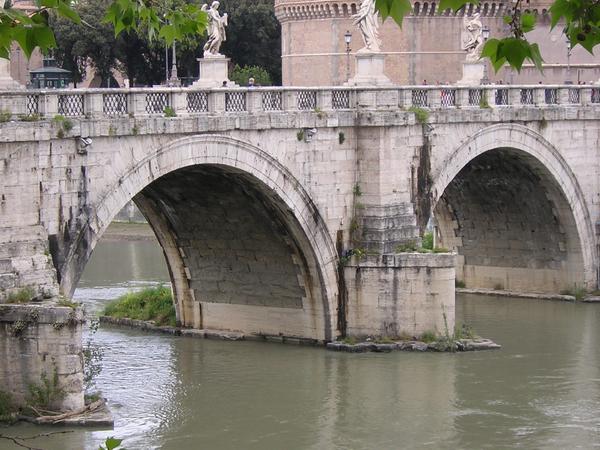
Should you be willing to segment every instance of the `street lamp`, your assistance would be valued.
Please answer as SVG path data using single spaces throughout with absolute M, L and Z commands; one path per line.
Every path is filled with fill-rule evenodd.
M 485 61 L 483 71 L 484 69 L 483 77 L 481 81 L 481 83 L 485 85 L 490 84 L 490 81 L 488 77 L 487 61 Z M 489 38 L 490 36 L 490 30 L 488 26 L 484 25 L 482 28 L 482 36 L 485 44 Z
M 344 38 L 346 46 L 346 79 L 349 80 L 350 78 L 350 55 L 351 49 L 350 45 L 352 37 L 351 33 L 348 29 L 344 35 Z
M 567 54 L 567 78 L 565 82 L 565 84 L 572 84 L 571 76 L 570 55 L 571 57 L 572 46 L 571 42 L 568 36 L 566 36 Z
M 173 41 L 172 52 L 172 62 L 171 77 L 169 81 L 169 85 L 175 86 L 179 85 L 179 81 L 178 76 L 176 62 L 176 46 L 175 41 Z

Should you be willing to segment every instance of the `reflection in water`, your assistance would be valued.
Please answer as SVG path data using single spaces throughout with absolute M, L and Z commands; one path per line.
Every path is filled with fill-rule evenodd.
M 124 438 L 128 449 L 277 449 L 516 448 L 592 448 L 600 443 L 600 371 L 600 328 L 600 305 L 593 305 L 470 296 L 461 296 L 457 305 L 457 321 L 471 324 L 478 331 L 504 345 L 501 351 L 458 354 L 417 354 L 405 353 L 356 355 L 333 353 L 320 348 L 247 342 L 227 342 L 170 337 L 114 328 L 102 328 L 95 337 L 105 347 L 103 370 L 97 384 L 109 401 L 116 420 L 115 431 L 82 431 L 30 443 L 46 449 L 94 449 L 108 435 Z M 148 242 L 100 243 L 76 293 L 95 312 L 109 299 L 132 287 L 168 280 L 160 249 Z M 35 434 L 44 430 L 25 425 L 9 430 L 14 434 Z

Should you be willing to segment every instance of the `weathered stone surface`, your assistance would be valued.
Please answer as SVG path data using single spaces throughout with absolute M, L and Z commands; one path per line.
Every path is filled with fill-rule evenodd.
M 75 410 L 83 407 L 83 363 L 81 334 L 82 312 L 66 307 L 58 307 L 50 303 L 31 305 L 10 305 L 0 304 L 0 362 L 0 385 L 2 390 L 11 393 L 16 403 L 23 406 L 26 402 L 27 388 L 30 384 L 41 385 L 43 376 L 52 381 L 56 373 L 59 383 L 54 389 L 63 391 L 63 395 L 55 399 L 51 407 L 60 410 Z

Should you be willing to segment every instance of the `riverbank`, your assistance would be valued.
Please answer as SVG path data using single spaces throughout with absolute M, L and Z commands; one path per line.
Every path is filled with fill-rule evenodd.
M 157 241 L 156 237 L 152 229 L 149 224 L 145 223 L 121 222 L 112 222 L 102 236 L 102 239 L 110 242 L 123 241 Z

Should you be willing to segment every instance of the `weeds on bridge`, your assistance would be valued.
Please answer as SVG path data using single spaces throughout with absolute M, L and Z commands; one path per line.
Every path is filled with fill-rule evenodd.
M 74 125 L 72 121 L 64 116 L 59 114 L 60 115 L 55 115 L 52 121 L 54 125 L 58 127 L 57 134 L 57 138 L 61 139 L 65 137 L 65 135 L 73 129 Z
M 0 123 L 2 123 L 9 122 L 12 118 L 12 113 L 9 111 L 0 111 Z
M 415 114 L 415 118 L 418 123 L 423 124 L 427 123 L 429 118 L 429 112 L 426 110 L 422 108 L 416 106 L 412 106 L 407 110 Z
M 30 287 L 25 287 L 10 293 L 7 298 L 6 303 L 15 304 L 21 304 L 28 303 L 35 299 L 36 295 L 35 291 Z

